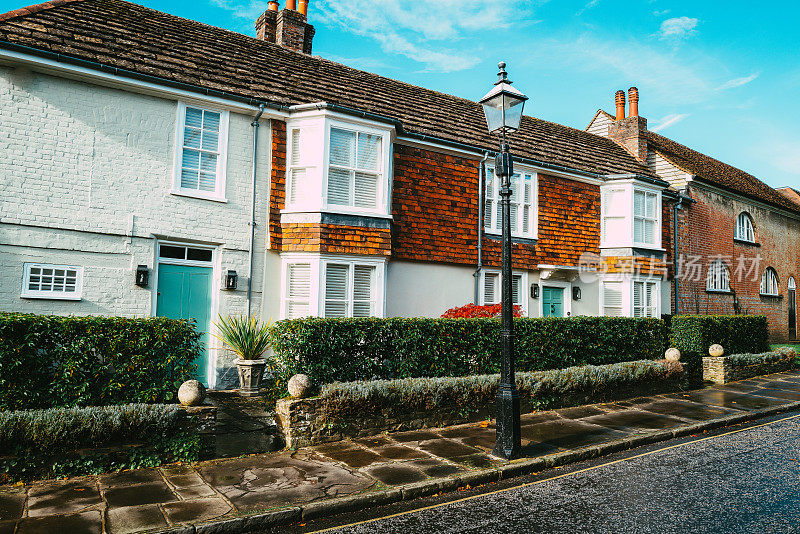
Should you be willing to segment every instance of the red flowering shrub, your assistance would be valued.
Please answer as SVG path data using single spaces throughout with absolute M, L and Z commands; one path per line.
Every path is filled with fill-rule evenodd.
M 470 303 L 466 305 L 449 309 L 440 317 L 445 318 L 493 318 L 500 317 L 502 308 L 500 303 L 493 305 L 487 305 L 481 306 Z M 522 317 L 520 306 L 513 305 L 514 317 Z

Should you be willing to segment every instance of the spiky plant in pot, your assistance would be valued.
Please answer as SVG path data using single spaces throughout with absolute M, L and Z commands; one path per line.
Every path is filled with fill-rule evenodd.
M 270 336 L 271 322 L 264 323 L 254 317 L 236 316 L 221 317 L 214 323 L 216 330 L 215 337 L 238 356 L 236 363 L 240 382 L 240 396 L 256 396 L 260 394 L 260 386 L 266 364 L 263 354 L 271 347 Z

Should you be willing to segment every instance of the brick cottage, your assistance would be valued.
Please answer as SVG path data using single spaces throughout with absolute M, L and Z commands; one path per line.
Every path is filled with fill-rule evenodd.
M 497 141 L 487 133 L 482 108 L 474 102 L 361 71 L 311 55 L 314 29 L 307 21 L 308 2 L 288 2 L 282 11 L 274 0 L 256 22 L 257 39 L 117 0 L 55 0 L 0 16 L 0 145 L 9 157 L 0 159 L 6 193 L 0 201 L 0 305 L 3 310 L 64 314 L 159 315 L 194 318 L 206 333 L 217 315 L 254 313 L 267 320 L 297 317 L 438 316 L 452 306 L 500 301 L 500 257 L 498 185 L 491 166 Z M 789 296 L 783 289 L 797 260 L 797 227 L 800 204 L 751 177 L 752 192 L 737 180 L 720 185 L 692 151 L 648 131 L 638 112 L 638 94 L 631 93 L 632 113 L 615 117 L 599 112 L 586 132 L 527 116 L 512 143 L 515 160 L 513 207 L 514 299 L 527 316 L 621 315 L 655 317 L 675 313 L 733 312 L 728 301 L 740 301 L 742 313 L 769 312 L 775 338 L 791 336 L 785 311 Z M 693 306 L 693 287 L 674 277 L 680 255 L 722 251 L 702 225 L 712 225 L 719 241 L 766 257 L 781 284 L 778 296 L 752 292 L 748 285 L 701 291 L 701 307 Z M 227 356 L 209 343 L 200 378 L 213 387 L 225 387 L 234 379 Z M 735 221 L 740 206 L 745 206 L 758 237 L 744 244 L 708 217 L 717 212 Z M 682 184 L 665 160 L 686 175 Z M 719 174 L 745 173 L 725 166 Z M 773 224 L 789 233 L 781 240 Z M 672 253 L 677 234 L 678 256 Z

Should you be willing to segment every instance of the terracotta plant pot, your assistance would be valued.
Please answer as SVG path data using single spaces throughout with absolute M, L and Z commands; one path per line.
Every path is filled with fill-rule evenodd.
M 238 371 L 240 384 L 239 395 L 247 397 L 259 396 L 260 392 L 260 387 L 266 363 L 265 359 L 253 360 L 248 360 L 238 359 L 236 363 Z

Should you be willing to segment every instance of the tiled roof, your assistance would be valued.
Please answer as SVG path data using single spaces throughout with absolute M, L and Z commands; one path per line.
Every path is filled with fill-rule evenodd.
M 644 134 L 651 148 L 685 171 L 694 175 L 699 179 L 754 198 L 795 211 L 800 211 L 800 206 L 754 176 L 739 169 L 696 151 L 651 131 L 646 131 Z
M 307 55 L 247 36 L 156 11 L 121 0 L 54 0 L 45 4 L 0 16 L 0 49 L 3 41 L 173 81 L 276 103 L 291 105 L 324 101 L 400 120 L 403 131 L 466 144 L 483 149 L 494 150 L 498 141 L 487 133 L 482 109 L 477 103 L 358 70 L 314 56 Z M 539 119 L 525 116 L 521 130 L 512 137 L 512 151 L 521 156 L 550 164 L 598 174 L 637 173 L 654 176 L 652 172 L 610 139 Z M 535 106 L 535 94 L 529 109 Z

